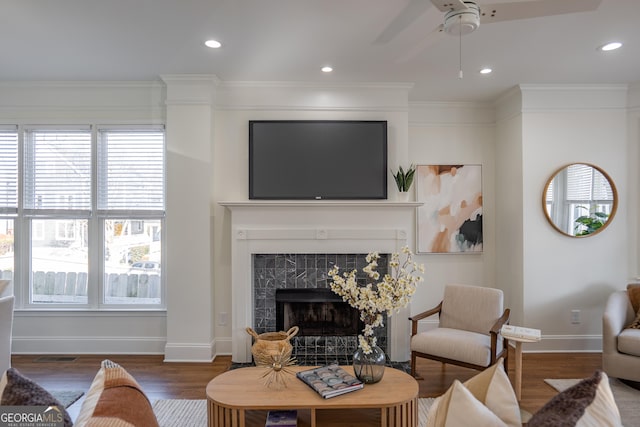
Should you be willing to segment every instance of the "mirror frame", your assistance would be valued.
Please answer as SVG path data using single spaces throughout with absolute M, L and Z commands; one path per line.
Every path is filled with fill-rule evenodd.
M 552 227 L 561 234 L 568 237 L 577 238 L 581 238 L 590 237 L 596 235 L 608 227 L 611 222 L 614 218 L 617 211 L 618 203 L 618 193 L 614 182 L 610 176 L 601 168 L 593 164 L 584 162 L 573 162 L 575 163 L 570 163 L 563 166 L 554 171 L 552 175 L 547 180 L 542 193 L 542 207 L 544 215 L 547 220 Z M 598 171 L 605 177 L 611 188 L 613 195 L 613 203 L 610 215 L 602 227 L 592 233 L 584 235 L 574 235 L 566 233 L 555 224 L 547 211 L 546 204 L 546 195 L 549 187 L 556 176 L 563 170 L 572 165 L 579 165 L 577 164 L 589 166 Z

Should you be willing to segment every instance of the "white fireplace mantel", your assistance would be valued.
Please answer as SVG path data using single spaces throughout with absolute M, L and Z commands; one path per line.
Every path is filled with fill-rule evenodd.
M 246 332 L 246 326 L 253 326 L 253 277 L 252 254 L 283 253 L 367 253 L 373 251 L 384 253 L 398 252 L 403 246 L 412 244 L 414 236 L 408 232 L 415 222 L 415 208 L 423 203 L 416 202 L 363 201 L 241 201 L 219 203 L 231 210 L 232 280 L 232 360 L 236 362 L 249 362 L 251 358 L 251 338 Z M 408 307 L 392 315 L 388 325 L 389 337 L 387 350 L 392 360 L 403 361 L 409 358 L 410 325 L 407 319 L 411 311 Z

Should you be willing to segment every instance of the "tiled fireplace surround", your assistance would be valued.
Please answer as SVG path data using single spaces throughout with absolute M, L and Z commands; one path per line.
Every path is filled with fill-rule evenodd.
M 275 320 L 275 308 L 266 310 L 267 288 L 275 290 L 278 279 L 269 285 L 267 275 L 285 275 L 279 286 L 310 286 L 314 274 L 316 286 L 328 286 L 326 280 L 316 277 L 328 271 L 333 256 L 340 267 L 352 268 L 351 260 L 375 250 L 383 254 L 399 251 L 404 245 L 411 244 L 406 231 L 413 225 L 416 203 L 380 201 L 348 202 L 313 201 L 292 202 L 244 201 L 240 202 L 220 202 L 230 211 L 231 233 L 230 237 L 231 249 L 232 335 L 232 361 L 239 363 L 251 362 L 251 337 L 246 331 L 247 325 L 258 332 L 275 331 L 275 322 L 271 325 L 271 315 Z M 387 335 L 381 339 L 390 361 L 405 361 L 409 359 L 410 311 L 408 306 L 385 321 Z M 332 354 L 344 346 L 346 354 L 354 352 L 356 343 L 337 339 L 323 339 L 309 337 L 295 342 L 299 356 L 317 353 Z M 259 270 L 272 259 L 274 264 L 284 265 L 282 272 Z M 303 263 L 320 265 L 314 270 L 302 273 L 297 267 Z M 291 277 L 287 280 L 286 255 L 296 260 L 295 273 L 292 264 L 289 265 Z
M 285 289 L 305 289 L 309 290 L 330 288 L 327 273 L 336 264 L 344 271 L 358 270 L 358 283 L 366 283 L 366 275 L 362 273 L 362 268 L 367 265 L 366 254 L 253 254 L 253 263 L 254 330 L 259 333 L 276 331 L 276 290 Z M 357 336 L 308 335 L 310 336 L 296 336 L 291 339 L 293 354 L 300 365 L 320 365 L 336 362 L 349 365 L 357 346 Z M 387 329 L 385 321 L 384 326 L 376 329 L 377 343 L 383 350 L 387 350 Z M 378 271 L 383 276 L 387 271 L 387 254 L 381 254 Z

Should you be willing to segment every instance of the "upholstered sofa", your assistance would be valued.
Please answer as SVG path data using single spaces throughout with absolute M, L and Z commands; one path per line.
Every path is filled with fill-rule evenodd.
M 634 381 L 640 381 L 640 329 L 628 328 L 634 321 L 638 312 L 633 306 L 629 292 L 640 293 L 640 284 L 637 289 L 615 291 L 610 295 L 606 304 L 603 316 L 603 350 L 602 355 L 603 369 L 609 376 Z M 638 300 L 640 304 L 640 294 Z

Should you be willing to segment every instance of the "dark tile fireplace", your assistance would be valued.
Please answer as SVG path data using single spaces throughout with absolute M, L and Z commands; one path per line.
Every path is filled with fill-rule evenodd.
M 286 330 L 293 326 L 298 326 L 300 331 L 291 341 L 293 348 L 293 355 L 301 365 L 320 365 L 335 362 L 342 364 L 350 364 L 352 355 L 357 347 L 357 336 L 362 330 L 363 326 L 359 318 L 359 312 L 351 307 L 330 289 L 327 273 L 335 265 L 340 266 L 342 271 L 358 270 L 358 282 L 366 283 L 366 274 L 362 273 L 362 268 L 366 266 L 366 254 L 253 254 L 253 267 L 254 330 L 258 333 Z M 376 330 L 378 345 L 386 351 L 387 345 L 387 329 L 386 325 Z M 382 276 L 387 272 L 387 255 L 383 255 L 379 263 L 378 270 Z

